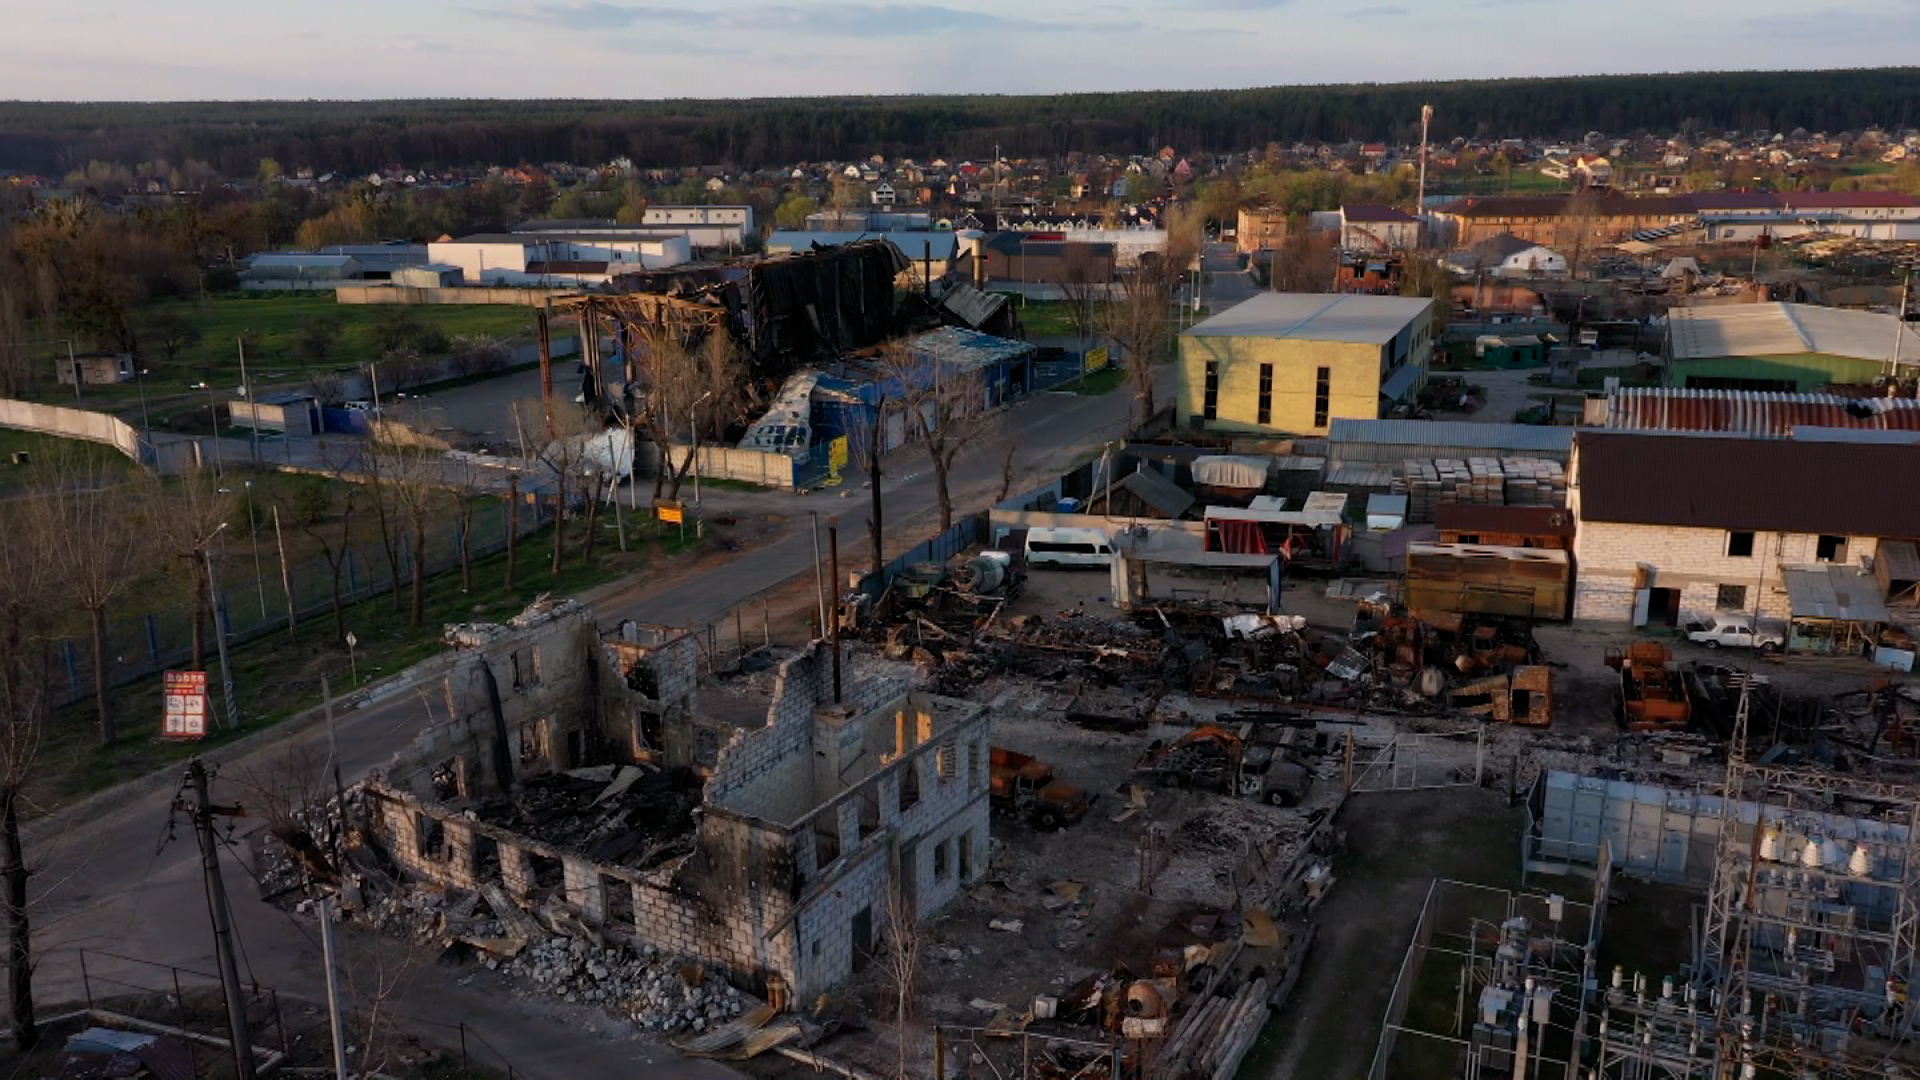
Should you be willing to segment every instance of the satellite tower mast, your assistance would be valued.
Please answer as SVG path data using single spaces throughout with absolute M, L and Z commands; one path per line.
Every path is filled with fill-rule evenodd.
M 1424 200 L 1428 157 L 1428 132 L 1434 110 L 1431 104 L 1423 104 L 1421 112 L 1421 127 L 1416 206 L 1414 212 L 1417 222 L 1417 235 L 1416 248 L 1425 248 Z

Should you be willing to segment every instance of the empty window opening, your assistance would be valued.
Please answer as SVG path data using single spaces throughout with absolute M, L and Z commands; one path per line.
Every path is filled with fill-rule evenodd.
M 1329 367 L 1318 367 L 1316 373 L 1315 404 L 1314 427 L 1324 427 L 1328 425 L 1330 413 L 1330 379 L 1331 371 Z
M 527 646 L 513 651 L 509 654 L 512 674 L 512 685 L 514 690 L 523 692 L 540 684 L 539 658 L 537 647 Z
M 1274 375 L 1274 364 L 1264 363 L 1259 366 L 1259 393 L 1257 405 L 1257 423 L 1264 425 L 1271 423 L 1271 418 Z
M 943 882 L 949 878 L 951 871 L 950 861 L 948 855 L 948 841 L 942 841 L 934 845 L 932 853 L 933 863 L 933 872 L 935 880 Z
M 1755 534 L 1751 531 L 1730 531 L 1727 536 L 1726 553 L 1728 557 L 1744 558 L 1752 556 L 1754 552 Z
M 474 866 L 475 879 L 479 881 L 497 880 L 499 874 L 499 851 L 497 842 L 492 838 L 476 832 L 473 838 Z
M 416 844 L 418 857 L 435 859 L 443 858 L 445 854 L 445 832 L 443 823 L 438 819 L 426 814 L 416 812 L 415 817 Z
M 815 870 L 823 871 L 838 859 L 841 853 L 841 841 L 837 820 L 830 815 L 815 819 L 813 826 L 814 838 Z
M 971 862 L 972 840 L 972 832 L 961 835 L 956 841 L 959 872 L 962 882 L 971 880 L 972 876 Z
M 1845 562 L 1847 557 L 1847 542 L 1845 536 L 1819 535 L 1816 544 L 1816 560 L 1826 562 Z
M 564 866 L 560 858 L 529 852 L 528 857 L 532 887 L 540 889 L 560 889 L 564 884 Z
M 920 800 L 920 786 L 917 761 L 909 761 L 902 770 L 899 785 L 899 810 L 904 813 L 916 805 Z
M 857 972 L 863 970 L 871 959 L 874 942 L 874 921 L 871 906 L 860 909 L 853 917 L 850 924 L 850 934 L 852 950 L 852 969 Z
M 1207 421 L 1217 419 L 1219 390 L 1219 365 L 1217 361 L 1208 361 L 1205 366 L 1203 407 L 1202 414 Z
M 633 885 L 626 880 L 601 874 L 600 878 L 603 908 L 607 925 L 611 928 L 621 930 L 636 930 Z

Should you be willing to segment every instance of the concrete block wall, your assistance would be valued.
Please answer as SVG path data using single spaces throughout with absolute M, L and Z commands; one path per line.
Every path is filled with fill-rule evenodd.
M 474 889 L 494 881 L 515 899 L 530 903 L 536 890 L 531 857 L 558 859 L 563 869 L 562 899 L 587 922 L 615 939 L 700 958 L 724 968 L 735 981 L 764 991 L 766 976 L 778 972 L 791 986 L 799 985 L 790 856 L 782 832 L 720 812 L 707 814 L 701 822 L 699 852 L 667 869 L 641 872 L 626 867 L 601 865 L 574 854 L 460 817 L 444 807 L 423 803 L 395 788 L 373 788 L 372 826 L 394 859 L 411 875 L 445 886 Z M 419 822 L 421 817 L 440 823 L 446 837 L 436 855 L 421 852 Z M 497 870 L 483 880 L 473 855 L 482 836 L 494 843 L 500 856 Z M 617 887 L 629 889 L 633 918 L 613 921 L 607 890 Z
M 874 843 L 849 858 L 830 886 L 802 907 L 796 920 L 797 958 L 796 996 L 805 1002 L 852 976 L 858 953 L 869 952 L 885 930 L 888 889 L 892 878 L 888 842 Z M 872 940 L 855 940 L 855 922 L 863 911 L 866 917 L 861 921 L 873 936 Z
M 1751 557 L 1727 556 L 1727 530 L 1582 521 L 1575 540 L 1576 584 L 1573 615 L 1576 620 L 1629 622 L 1633 613 L 1635 577 L 1643 565 L 1652 569 L 1650 587 L 1680 589 L 1681 622 L 1711 615 L 1716 610 L 1719 585 L 1746 586 L 1745 611 L 1752 612 L 1757 602 L 1764 618 L 1787 618 L 1791 611 L 1781 567 L 1816 564 L 1819 538 L 1816 534 L 1755 532 Z M 1876 552 L 1877 538 L 1848 536 L 1844 564 L 1857 568 Z
M 795 790 L 811 791 L 814 713 L 832 700 L 831 653 L 827 643 L 816 641 L 808 652 L 783 662 L 776 676 L 765 729 L 736 733 L 721 754 L 707 789 L 706 802 L 765 820 L 791 824 L 817 801 L 811 795 L 801 800 L 794 795 Z M 902 693 L 904 684 L 890 679 L 843 678 L 843 702 L 858 714 L 875 710 Z

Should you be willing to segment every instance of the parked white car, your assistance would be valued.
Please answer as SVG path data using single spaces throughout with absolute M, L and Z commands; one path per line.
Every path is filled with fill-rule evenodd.
M 1761 621 L 1757 623 L 1752 616 L 1743 614 L 1719 613 L 1707 620 L 1687 623 L 1687 640 L 1713 648 L 1725 647 L 1756 648 L 1764 652 L 1776 652 L 1784 647 L 1786 638 L 1784 625 L 1774 621 Z

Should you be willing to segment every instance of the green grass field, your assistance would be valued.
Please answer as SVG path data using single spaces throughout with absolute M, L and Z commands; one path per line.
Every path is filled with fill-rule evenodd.
M 1522 166 L 1513 168 L 1510 177 L 1504 179 L 1499 175 L 1450 174 L 1435 181 L 1430 179 L 1429 192 L 1465 195 L 1545 194 L 1568 191 L 1568 182 L 1546 176 L 1533 167 Z
M 327 674 L 336 695 L 351 691 L 356 674 L 361 685 L 384 677 L 441 652 L 443 628 L 449 622 L 502 620 L 518 613 L 538 595 L 569 596 L 622 576 L 645 573 L 667 559 L 699 544 L 668 529 L 628 521 L 630 551 L 617 550 L 615 522 L 605 513 L 598 520 L 593 561 L 583 559 L 584 522 L 574 518 L 568 524 L 568 556 L 560 574 L 550 572 L 553 535 L 551 526 L 521 540 L 514 589 L 504 587 L 505 554 L 474 561 L 474 589 L 463 594 L 457 569 L 427 579 L 424 626 L 411 626 L 407 592 L 369 599 L 343 608 L 344 624 L 359 641 L 352 657 L 335 635 L 331 614 L 309 614 L 291 634 L 283 631 L 233 647 L 231 660 L 244 726 L 240 732 L 218 727 L 205 743 L 164 742 L 157 738 L 162 706 L 159 677 L 141 679 L 111 692 L 120 732 L 112 746 L 100 747 L 94 737 L 94 700 L 90 697 L 61 709 L 41 754 L 37 778 L 41 798 L 53 804 L 83 796 L 184 759 L 206 748 L 278 724 L 321 702 L 320 677 Z M 215 648 L 209 636 L 205 655 L 215 716 L 224 718 Z
M 190 319 L 201 332 L 201 340 L 182 351 L 169 369 L 158 358 L 149 358 L 149 390 L 205 380 L 217 384 L 238 383 L 238 340 L 244 332 L 256 335 L 257 344 L 248 355 L 249 375 L 258 383 L 272 383 L 378 360 L 380 351 L 372 335 L 378 320 L 391 311 L 388 305 L 341 305 L 328 293 L 269 293 L 222 296 L 200 301 L 179 301 L 147 306 L 136 319 L 174 310 Z M 449 338 L 464 335 L 489 335 L 502 338 L 524 338 L 533 332 L 535 317 L 532 308 L 504 305 L 414 305 L 405 309 L 421 322 L 441 329 Z M 321 318 L 333 318 L 341 328 L 338 340 L 327 357 L 304 356 L 295 337 L 304 325 Z

